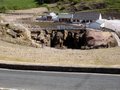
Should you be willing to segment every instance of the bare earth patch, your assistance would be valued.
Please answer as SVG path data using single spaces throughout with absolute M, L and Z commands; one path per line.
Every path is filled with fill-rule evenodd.
M 35 8 L 22 10 L 15 10 L 10 12 L 19 13 L 29 13 L 38 14 L 42 14 L 43 12 L 47 12 L 48 10 L 48 9 L 44 7 L 39 7 L 41 8 Z
M 62 66 L 83 67 L 120 67 L 120 47 L 110 48 L 106 49 L 102 49 L 84 50 L 72 50 L 70 49 L 62 50 L 46 47 L 42 48 L 38 48 L 23 46 L 18 45 L 5 42 L 1 41 L 0 42 L 0 62 L 3 63 L 10 63 L 23 64 L 27 64 L 44 65 Z

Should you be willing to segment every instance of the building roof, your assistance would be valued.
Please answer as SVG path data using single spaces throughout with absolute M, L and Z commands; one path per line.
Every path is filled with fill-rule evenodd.
M 119 31 L 120 31 L 120 20 L 107 20 L 100 26 L 108 29 L 110 29 L 116 32 Z
M 73 18 L 73 14 L 65 13 L 61 13 L 57 16 L 60 18 Z
M 75 13 L 73 17 L 73 19 L 86 20 L 95 20 L 99 19 L 100 13 L 94 12 L 77 12 L 79 13 Z

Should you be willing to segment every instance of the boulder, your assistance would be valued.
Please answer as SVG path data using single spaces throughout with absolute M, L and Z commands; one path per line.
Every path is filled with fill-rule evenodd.
M 9 23 L 5 24 L 7 23 L 3 24 L 0 24 L 0 29 L 2 36 L 6 37 L 9 36 L 9 39 L 8 37 L 6 41 L 8 41 L 12 43 L 16 43 L 24 45 L 28 45 L 36 47 L 41 47 L 41 45 L 37 43 L 36 44 L 36 40 L 35 42 L 31 37 L 31 31 L 30 33 L 29 29 L 26 28 L 22 25 L 21 24 Z M 14 37 L 14 41 L 13 39 Z M 11 40 L 12 38 L 12 42 Z
M 56 48 L 61 49 L 65 48 L 64 43 L 64 33 L 63 33 L 59 31 L 55 32 L 53 32 L 53 36 L 51 42 L 51 46 Z
M 45 46 L 50 46 L 50 38 L 51 40 L 50 34 L 45 31 L 41 30 L 38 34 L 37 37 L 37 41 L 40 41 L 41 44 Z
M 94 30 L 87 30 L 83 36 L 83 37 L 85 41 L 84 45 L 90 47 L 90 48 L 94 48 L 107 47 L 105 48 L 109 47 L 113 47 L 118 46 L 116 39 L 114 37 L 111 32 L 100 31 Z

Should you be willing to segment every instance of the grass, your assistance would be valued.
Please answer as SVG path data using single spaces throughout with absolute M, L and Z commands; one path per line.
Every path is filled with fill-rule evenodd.
M 120 0 L 105 0 L 106 4 L 107 2 L 108 8 L 120 8 Z
M 38 6 L 37 2 L 34 1 L 36 0 L 0 0 L 0 8 L 5 7 L 7 8 L 5 9 L 16 9 L 14 10 L 19 9 L 23 9 L 37 7 Z

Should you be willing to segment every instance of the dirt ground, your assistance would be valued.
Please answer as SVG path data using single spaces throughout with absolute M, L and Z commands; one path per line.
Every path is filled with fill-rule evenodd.
M 42 48 L 38 48 L 23 46 L 18 45 L 9 43 L 2 41 L 0 41 L 0 62 L 3 63 L 8 63 L 31 64 L 47 65 L 60 66 L 65 66 L 82 67 L 120 67 L 120 47 L 110 48 L 105 49 L 101 49 L 83 50 L 79 50 L 65 49 L 63 50 L 57 49 L 46 47 Z
M 18 13 L 29 13 L 38 14 L 42 14 L 44 12 L 48 12 L 48 9 L 44 7 L 39 7 L 41 8 L 35 8 L 22 10 L 12 10 L 9 12 Z
M 120 69 L 120 47 L 110 48 L 105 49 L 101 49 L 83 50 L 77 50 L 67 49 L 61 50 L 47 47 L 41 48 L 37 48 L 25 46 L 22 46 L 15 44 L 8 43 L 0 40 L 0 62 L 3 63 L 8 63 L 25 64 L 33 64 L 46 65 L 63 66 L 83 67 L 119 67 Z M 22 16 L 6 16 L 8 22 L 9 21 L 15 21 L 17 17 L 18 18 L 24 17 Z M 41 11 L 39 12 L 46 11 L 47 10 L 41 9 L 36 9 L 39 11 L 32 9 L 33 13 L 36 12 Z M 31 10 L 26 11 L 22 10 L 23 11 L 15 11 L 21 13 L 27 12 L 27 13 L 31 12 Z M 28 17 L 27 15 L 26 17 Z
M 47 8 L 43 7 L 39 7 L 41 8 L 36 8 L 21 10 L 12 10 L 8 12 L 10 13 L 6 14 L 0 14 L 1 17 L 4 18 L 5 21 L 10 22 L 17 22 L 18 19 L 27 18 L 32 18 L 38 16 L 36 15 L 40 15 L 44 13 L 44 12 L 48 12 Z

